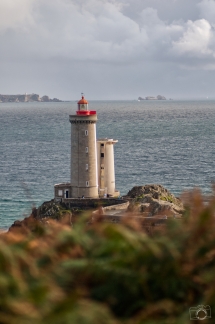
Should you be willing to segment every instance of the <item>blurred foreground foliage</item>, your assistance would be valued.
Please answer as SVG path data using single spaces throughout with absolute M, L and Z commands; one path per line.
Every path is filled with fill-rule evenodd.
M 190 323 L 189 308 L 200 305 L 211 305 L 213 320 L 215 307 L 215 199 L 212 199 L 206 207 L 199 192 L 195 192 L 189 195 L 185 216 L 181 220 L 171 219 L 164 228 L 154 231 L 152 237 L 148 236 L 137 222 L 132 219 L 132 214 L 124 224 L 118 225 L 101 222 L 86 226 L 86 216 L 81 217 L 73 227 L 55 222 L 51 222 L 48 226 L 39 225 L 34 233 L 30 231 L 25 233 L 5 233 L 0 236 L 0 323 L 11 324 L 44 323 L 49 324 L 104 324 L 108 323 L 112 324 L 123 323 L 128 324 L 183 323 Z

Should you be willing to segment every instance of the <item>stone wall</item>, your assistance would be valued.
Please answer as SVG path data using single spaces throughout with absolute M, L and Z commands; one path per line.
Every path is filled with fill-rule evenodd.
M 120 200 L 121 203 L 117 204 L 104 207 L 103 209 L 104 213 L 105 211 L 118 210 L 122 210 L 127 209 L 129 205 L 129 201 L 123 202 L 123 200 Z
M 117 205 L 123 204 L 123 205 L 127 203 L 127 201 L 121 199 L 107 198 L 102 198 L 98 199 L 88 198 L 78 199 L 74 198 L 71 198 L 67 199 L 62 199 L 62 202 L 68 206 L 68 208 L 79 208 L 83 210 L 88 209 L 96 209 L 100 207 L 104 207 L 111 206 L 116 209 L 117 208 Z M 120 206 L 118 207 L 119 209 L 120 207 Z

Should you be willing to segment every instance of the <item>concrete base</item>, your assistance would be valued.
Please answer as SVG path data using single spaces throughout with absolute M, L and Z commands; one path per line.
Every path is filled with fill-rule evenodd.
M 98 198 L 98 187 L 77 187 L 71 187 L 71 195 L 70 197 L 75 199 L 84 197 L 85 198 Z
M 116 198 L 120 197 L 120 192 L 118 191 L 116 191 L 112 194 L 106 194 L 101 190 L 99 194 L 99 198 Z

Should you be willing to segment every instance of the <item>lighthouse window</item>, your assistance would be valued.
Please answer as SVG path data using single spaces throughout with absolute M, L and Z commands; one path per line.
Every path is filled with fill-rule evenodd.
M 88 164 L 86 164 L 86 170 L 88 170 Z
M 86 147 L 85 150 L 86 153 L 88 153 L 88 147 Z
M 88 130 L 85 130 L 85 136 L 88 136 Z
M 104 153 L 101 153 L 101 157 L 104 157 Z
M 86 187 L 89 187 L 89 181 L 86 181 Z
M 101 144 L 102 148 L 104 145 L 105 144 Z
M 63 194 L 63 191 L 62 190 L 58 190 L 58 195 L 60 198 Z

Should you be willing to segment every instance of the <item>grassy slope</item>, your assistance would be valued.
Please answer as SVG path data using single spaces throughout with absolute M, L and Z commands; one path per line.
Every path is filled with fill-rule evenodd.
M 189 206 L 183 220 L 172 220 L 168 223 L 167 228 L 154 233 L 153 237 L 148 237 L 136 222 L 129 220 L 121 225 L 107 224 L 100 222 L 87 227 L 84 215 L 72 228 L 67 225 L 52 222 L 44 227 L 39 223 L 34 232 L 2 234 L 0 240 L 0 323 L 16 324 L 35 323 L 69 324 L 74 323 L 82 324 L 143 323 L 190 323 L 189 312 L 189 307 L 194 307 L 200 304 L 209 305 L 215 311 L 215 224 L 214 220 L 215 200 L 205 208 L 198 192 L 189 197 Z

